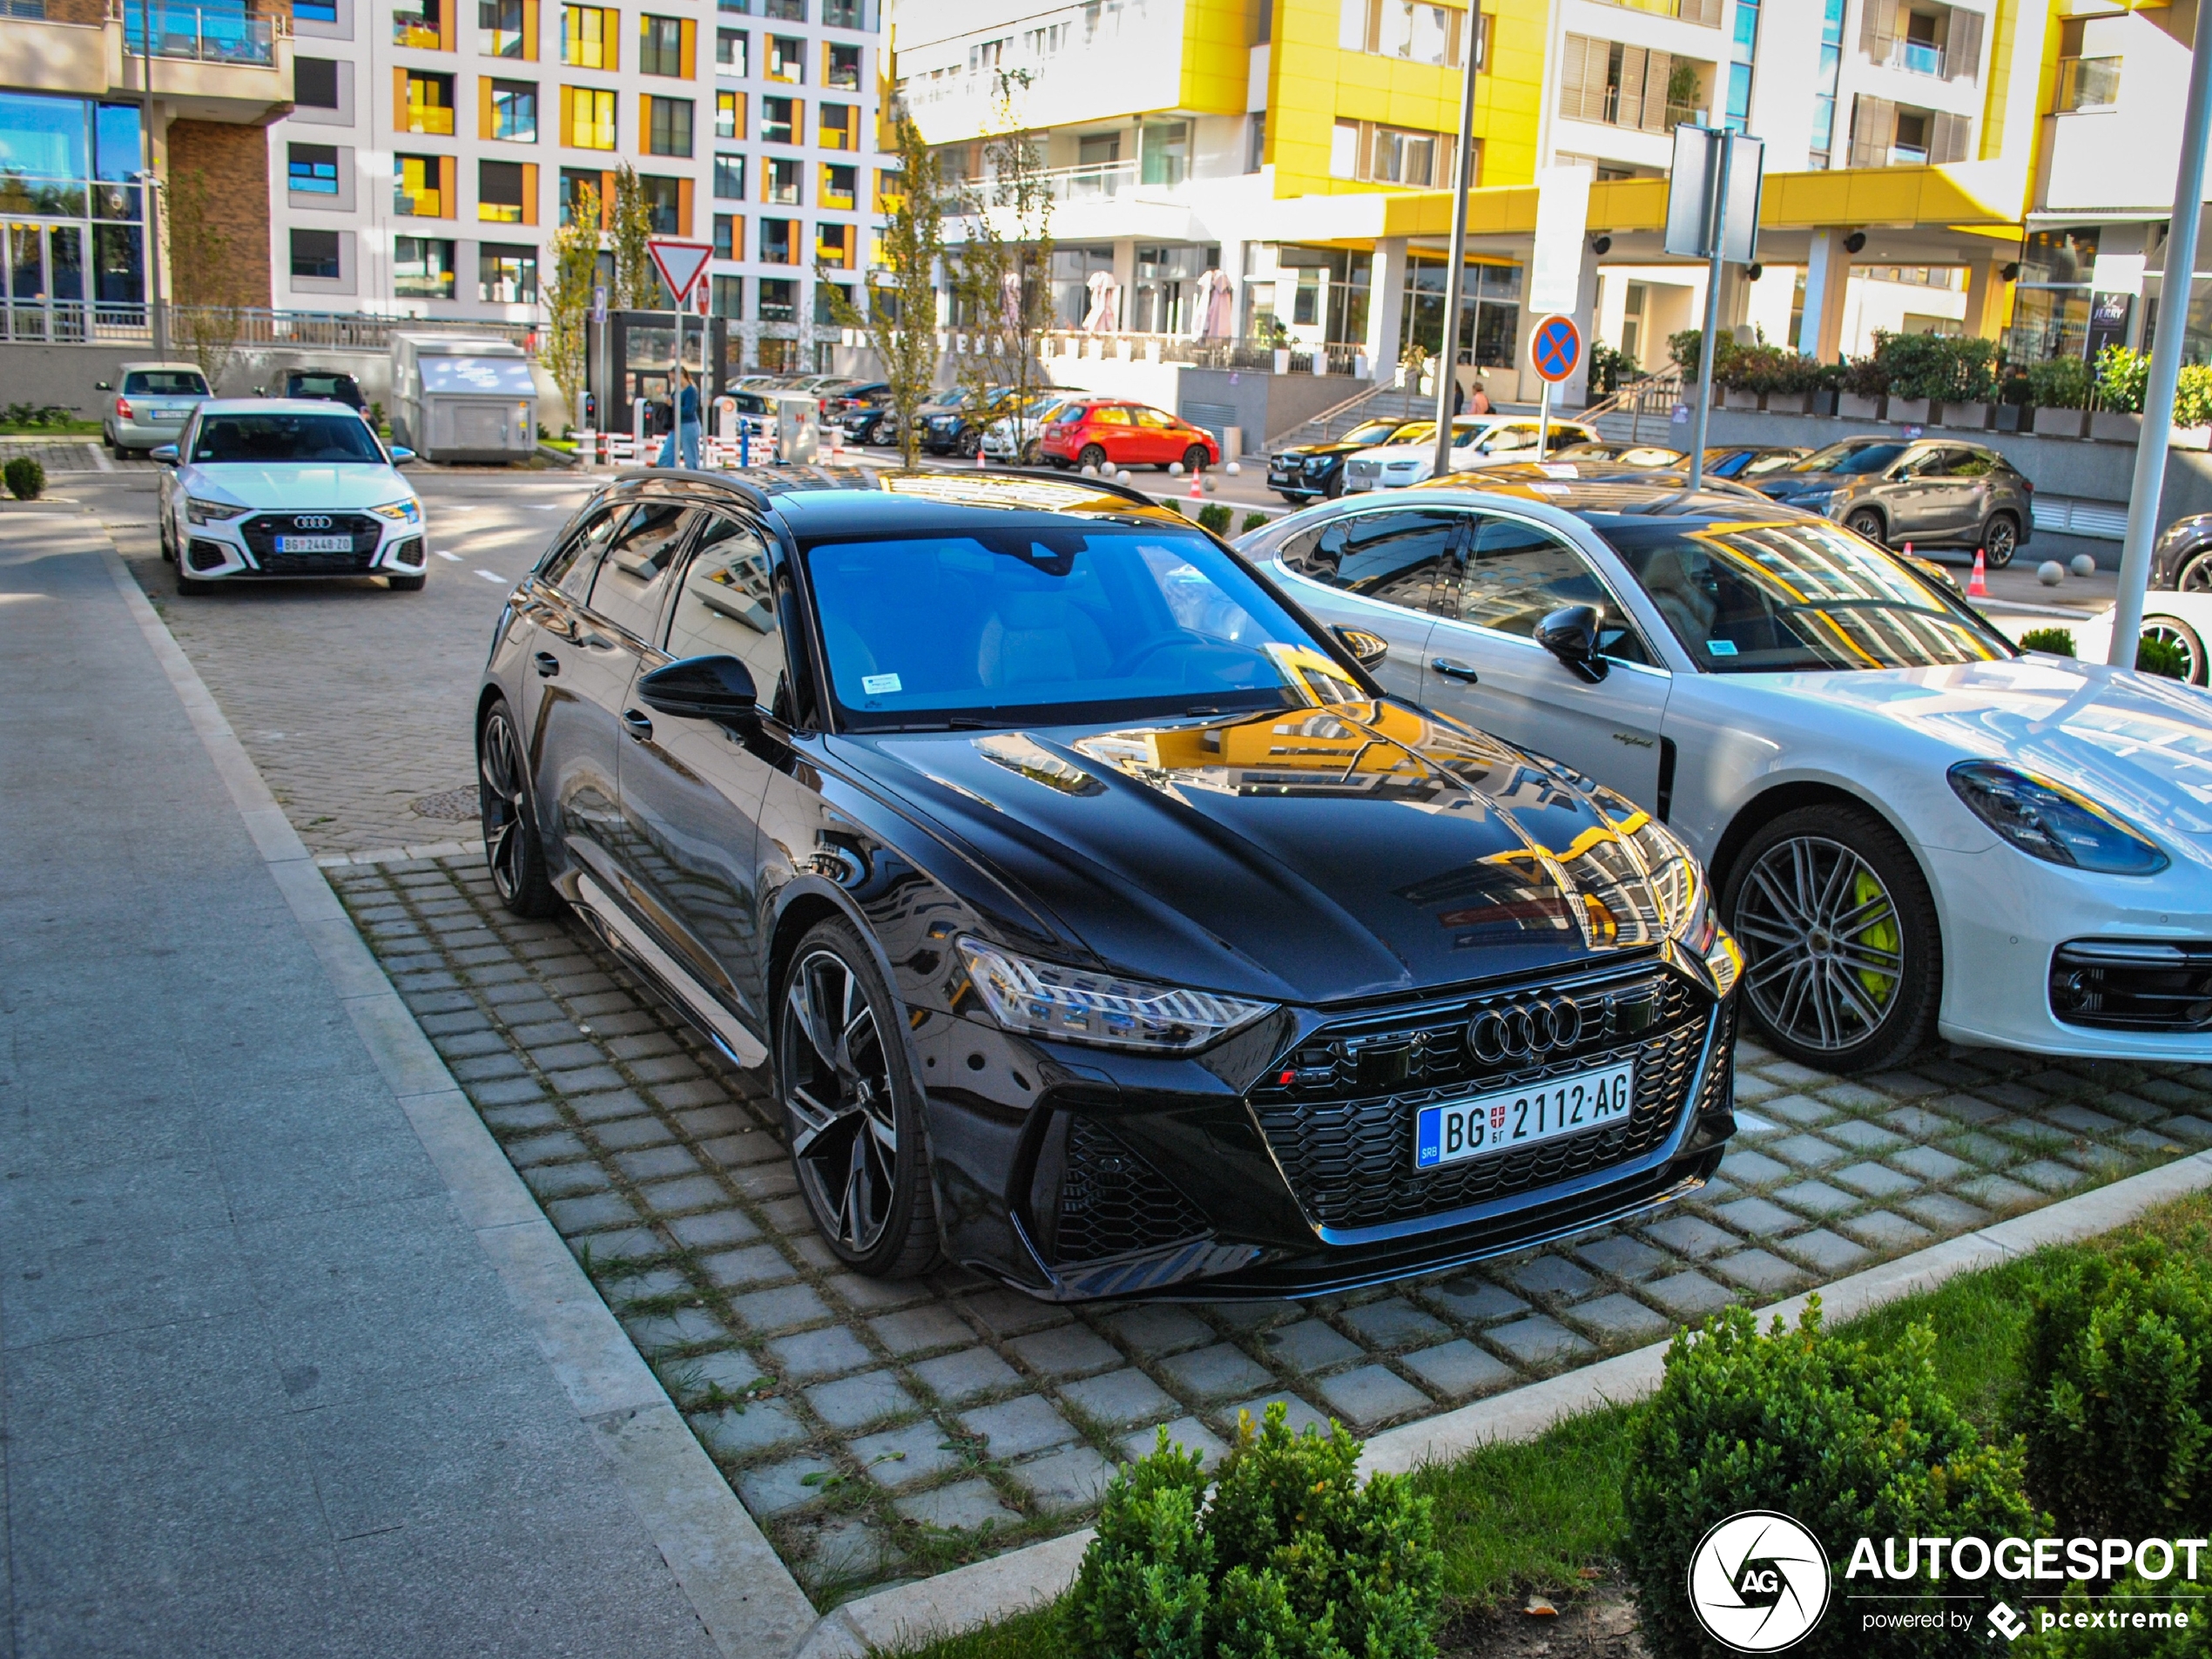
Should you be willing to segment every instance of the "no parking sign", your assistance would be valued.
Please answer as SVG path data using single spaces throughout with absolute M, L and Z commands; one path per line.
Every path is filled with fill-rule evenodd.
M 1541 319 L 1532 334 L 1530 350 L 1532 365 L 1541 378 L 1552 384 L 1562 383 L 1572 375 L 1581 359 L 1582 343 L 1580 329 L 1571 316 L 1555 314 Z

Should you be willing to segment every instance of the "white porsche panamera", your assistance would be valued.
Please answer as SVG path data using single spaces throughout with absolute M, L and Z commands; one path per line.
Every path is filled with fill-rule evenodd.
M 1959 1042 L 2079 1055 L 2212 1061 L 2212 696 L 2172 680 L 2018 651 L 1974 610 L 1901 561 L 1831 523 L 1784 508 L 1649 485 L 1539 481 L 1487 490 L 1433 484 L 1387 498 L 1319 505 L 1278 520 L 1239 542 L 1312 614 L 1389 642 L 1375 674 L 1389 691 L 1565 762 L 1653 813 L 1704 860 L 1745 958 L 1746 1006 L 1765 1039 L 1796 1060 L 1832 1069 L 1872 1069 L 1898 1062 L 1933 1030 Z
M 317 400 L 213 400 L 199 405 L 177 445 L 157 448 L 152 455 L 169 468 L 161 481 L 160 536 L 163 556 L 176 566 L 178 591 L 187 594 L 239 580 L 383 576 L 394 590 L 420 590 L 427 577 L 427 547 L 422 503 L 395 467 L 413 452 L 386 448 L 361 416 L 344 406 Z

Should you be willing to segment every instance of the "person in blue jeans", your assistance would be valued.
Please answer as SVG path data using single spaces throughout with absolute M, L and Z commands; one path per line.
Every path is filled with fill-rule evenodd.
M 683 466 L 697 469 L 700 464 L 700 406 L 698 390 L 685 369 L 679 366 L 677 370 L 677 390 L 674 397 L 676 419 L 656 464 L 664 467 L 676 466 L 679 442 Z

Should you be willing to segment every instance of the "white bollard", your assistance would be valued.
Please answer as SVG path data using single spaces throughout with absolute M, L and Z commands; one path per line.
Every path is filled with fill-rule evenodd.
M 1229 475 L 1233 476 L 1239 475 L 1241 471 L 1240 464 L 1237 462 L 1233 461 L 1228 462 L 1224 469 Z
M 2070 568 L 2074 576 L 2086 578 L 2094 576 L 2097 570 L 2096 562 L 2093 556 L 2084 553 L 2076 555 L 2069 563 Z
M 1170 476 L 1180 477 L 1184 474 L 1184 469 L 1182 463 L 1178 461 L 1170 462 L 1168 470 Z
M 2064 567 L 2056 560 L 2047 560 L 2038 566 L 2038 578 L 2041 584 L 2049 587 L 2055 587 L 2062 582 L 2066 574 Z

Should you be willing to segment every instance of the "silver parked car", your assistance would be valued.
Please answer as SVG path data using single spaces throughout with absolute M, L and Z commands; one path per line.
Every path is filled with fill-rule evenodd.
M 2031 538 L 2033 484 L 2003 456 L 1986 447 L 1952 439 L 1878 436 L 1843 439 L 1792 464 L 1745 481 L 1777 502 L 1825 515 L 1865 539 L 1890 546 L 1980 548 L 1991 568 L 2004 568 Z
M 122 364 L 119 392 L 111 382 L 98 382 L 99 390 L 116 392 L 111 406 L 103 417 L 104 440 L 118 455 L 145 454 L 161 445 L 176 442 L 197 407 L 212 395 L 200 368 L 191 362 L 142 361 Z

